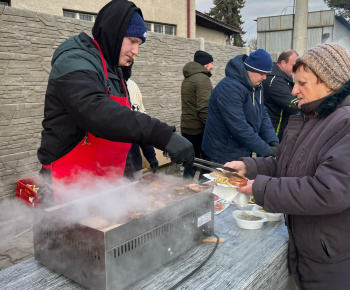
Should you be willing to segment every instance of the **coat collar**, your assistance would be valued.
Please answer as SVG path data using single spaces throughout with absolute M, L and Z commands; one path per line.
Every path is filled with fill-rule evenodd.
M 321 118 L 325 118 L 335 111 L 338 107 L 343 106 L 350 105 L 350 79 L 340 90 L 318 100 L 301 105 L 301 111 L 305 114 L 309 115 L 314 114 Z

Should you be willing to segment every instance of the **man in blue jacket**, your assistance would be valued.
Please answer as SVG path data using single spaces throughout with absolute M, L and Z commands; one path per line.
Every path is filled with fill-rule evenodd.
M 267 74 L 271 72 L 273 63 L 270 55 L 264 49 L 259 49 L 248 55 L 239 55 L 229 61 L 226 67 L 225 72 L 226 77 L 220 81 L 211 94 L 206 125 L 203 138 L 202 149 L 207 159 L 224 164 L 229 161 L 237 160 L 241 157 L 248 157 L 254 152 L 259 156 L 271 156 L 275 157 L 277 153 L 278 140 L 263 101 L 263 88 L 261 83 L 265 79 Z

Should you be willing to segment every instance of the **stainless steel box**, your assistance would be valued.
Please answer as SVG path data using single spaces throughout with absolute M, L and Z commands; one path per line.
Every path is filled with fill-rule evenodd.
M 128 186 L 114 192 L 95 196 L 43 210 L 36 220 L 34 228 L 34 239 L 35 259 L 46 266 L 63 275 L 91 289 L 122 289 L 180 255 L 204 239 L 203 230 L 214 232 L 214 216 L 212 187 L 170 203 L 164 207 L 122 224 L 117 224 L 100 229 L 89 226 L 81 222 L 81 217 L 69 223 L 67 218 L 71 213 L 78 212 L 83 208 L 86 216 L 86 209 L 96 204 L 101 209 L 114 203 L 118 203 L 117 209 L 123 207 L 123 198 L 114 198 L 128 191 Z M 106 200 L 107 204 L 101 201 Z

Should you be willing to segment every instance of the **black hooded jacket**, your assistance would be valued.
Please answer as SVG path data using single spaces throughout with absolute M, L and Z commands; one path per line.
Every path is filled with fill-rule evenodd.
M 129 21 L 134 11 L 142 12 L 133 3 L 125 0 L 113 0 L 104 7 L 99 13 L 93 28 L 93 35 L 100 46 L 106 61 L 108 76 L 108 82 L 105 76 L 100 55 L 97 47 L 89 36 L 83 33 L 68 39 L 57 48 L 52 59 L 52 69 L 50 73 L 45 99 L 44 115 L 41 145 L 38 151 L 38 157 L 41 164 L 48 165 L 70 152 L 84 137 L 88 132 L 98 137 L 113 141 L 150 145 L 159 149 L 164 150 L 175 128 L 145 114 L 133 111 L 111 99 L 108 95 L 127 97 L 123 87 L 121 70 L 117 66 L 123 39 Z M 108 87 L 109 93 L 105 93 Z
M 92 34 L 94 38 L 98 43 L 105 58 L 107 63 L 111 65 L 115 69 L 118 65 L 119 56 L 124 36 L 130 20 L 134 12 L 137 11 L 143 17 L 141 10 L 132 2 L 124 0 L 113 0 L 103 7 L 99 12 L 92 30 Z
M 267 75 L 266 79 L 262 82 L 264 89 L 264 104 L 270 117 L 272 124 L 275 129 L 280 142 L 281 142 L 283 135 L 284 130 L 288 123 L 290 115 L 294 115 L 299 113 L 299 110 L 294 104 L 296 97 L 291 94 L 294 84 L 293 78 L 285 74 L 279 67 L 276 63 L 274 63 L 272 72 Z

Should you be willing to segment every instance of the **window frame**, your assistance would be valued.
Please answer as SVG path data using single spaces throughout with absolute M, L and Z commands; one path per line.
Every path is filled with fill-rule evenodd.
M 95 22 L 97 15 L 97 14 L 87 12 L 71 10 L 67 9 L 63 9 L 63 17 L 76 19 L 84 21 L 93 22 Z M 74 17 L 66 16 L 65 13 L 70 13 L 74 14 Z M 82 19 L 83 17 L 81 16 L 87 17 L 91 17 L 91 20 Z
M 145 22 L 147 29 L 147 31 L 149 31 L 153 32 L 167 35 L 171 35 L 176 36 L 176 25 L 161 23 L 146 21 Z M 157 31 L 155 31 L 155 27 L 160 27 L 161 32 Z M 172 33 L 167 33 L 167 29 L 169 32 L 169 28 L 171 28 Z
M 11 0 L 0 0 L 0 5 L 2 6 L 11 7 Z

